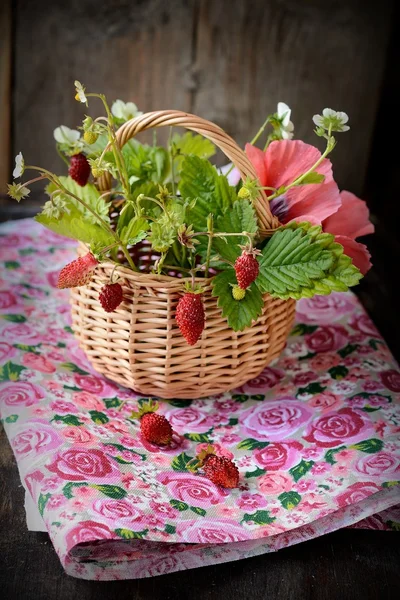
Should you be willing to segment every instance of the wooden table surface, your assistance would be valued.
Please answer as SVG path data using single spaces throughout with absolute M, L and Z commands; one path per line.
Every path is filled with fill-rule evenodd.
M 24 505 L 24 492 L 20 482 L 16 463 L 2 427 L 0 433 L 0 597 L 5 600 L 98 600 L 118 599 L 143 600 L 267 600 L 369 600 L 399 599 L 400 595 L 400 534 L 396 532 L 359 530 L 350 529 L 341 531 L 273 553 L 249 559 L 146 579 L 115 582 L 95 582 L 76 579 L 65 574 L 47 534 L 28 532 L 26 528 Z

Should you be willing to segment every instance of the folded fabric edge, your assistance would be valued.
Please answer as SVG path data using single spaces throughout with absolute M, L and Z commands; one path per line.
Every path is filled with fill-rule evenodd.
M 332 532 L 352 525 L 376 513 L 387 509 L 397 504 L 399 499 L 398 489 L 394 488 L 389 490 L 383 490 L 359 502 L 329 514 L 312 523 L 303 525 L 295 529 L 276 534 L 266 538 L 221 544 L 165 544 L 137 540 L 130 542 L 116 541 L 126 545 L 127 549 L 132 548 L 133 557 L 124 556 L 113 560 L 99 560 L 94 554 L 91 558 L 73 557 L 79 547 L 83 549 L 84 545 L 78 545 L 71 549 L 62 562 L 67 574 L 82 579 L 114 580 L 119 579 L 136 579 L 150 577 L 183 570 L 238 560 L 276 551 Z M 153 545 L 154 549 L 143 556 L 139 549 L 142 544 L 146 544 L 146 548 Z M 102 549 L 108 543 L 111 547 L 116 540 L 111 540 L 102 545 Z M 86 543 L 86 551 L 90 548 Z

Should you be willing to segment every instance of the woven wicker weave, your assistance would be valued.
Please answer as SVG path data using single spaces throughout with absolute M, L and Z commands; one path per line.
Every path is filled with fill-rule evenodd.
M 295 302 L 275 299 L 265 294 L 262 316 L 243 332 L 234 332 L 228 325 L 211 293 L 211 279 L 198 279 L 204 288 L 204 305 L 206 316 L 206 325 L 202 337 L 194 347 L 189 346 L 181 335 L 175 320 L 175 309 L 182 292 L 185 279 L 136 272 L 124 267 L 118 267 L 118 274 L 124 290 L 124 301 L 114 313 L 106 313 L 99 304 L 98 297 L 100 289 L 109 279 L 113 264 L 101 263 L 89 285 L 71 290 L 73 327 L 83 349 L 96 370 L 113 380 L 144 395 L 165 398 L 198 398 L 224 392 L 241 386 L 248 380 L 257 376 L 282 350 L 294 318 Z M 122 145 L 139 132 L 149 128 L 165 126 L 183 126 L 200 134 L 214 142 L 237 167 L 243 177 L 257 178 L 254 169 L 243 151 L 221 128 L 199 117 L 178 111 L 155 111 L 128 121 L 117 132 L 118 143 Z M 271 215 L 264 193 L 261 193 L 255 204 L 262 236 L 279 226 L 276 218 Z M 112 184 L 107 174 L 97 182 L 101 190 L 107 190 Z

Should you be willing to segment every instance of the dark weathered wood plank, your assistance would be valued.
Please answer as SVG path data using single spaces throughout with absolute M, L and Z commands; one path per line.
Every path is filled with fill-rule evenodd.
M 11 0 L 3 0 L 0 5 L 0 108 L 0 154 L 1 158 L 0 163 L 0 193 L 5 193 L 7 189 L 7 185 L 10 175 L 11 140 L 11 77 L 12 45 L 12 21 Z
M 339 147 L 332 153 L 335 175 L 340 186 L 361 194 L 369 156 L 391 26 L 392 2 L 388 0 L 377 2 L 365 2 L 361 0 L 298 1 L 265 2 L 265 0 L 217 2 L 210 0 L 200 0 L 200 5 L 194 71 L 197 84 L 193 109 L 218 123 L 235 137 L 242 145 L 252 137 L 268 113 L 275 111 L 277 101 L 284 101 L 291 105 L 296 137 L 318 145 L 318 141 L 313 132 L 312 115 L 327 107 L 347 111 L 351 119 L 351 131 L 345 135 L 338 134 Z

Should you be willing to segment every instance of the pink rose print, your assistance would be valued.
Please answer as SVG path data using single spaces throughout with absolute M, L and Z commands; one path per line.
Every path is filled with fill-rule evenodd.
M 287 491 L 291 490 L 293 485 L 293 481 L 291 477 L 286 473 L 282 471 L 277 471 L 272 473 L 268 473 L 258 478 L 257 481 L 258 489 L 265 495 L 270 495 L 275 496 Z
M 17 305 L 17 300 L 15 296 L 15 295 L 8 291 L 4 290 L 0 290 L 0 310 L 6 312 L 7 312 L 6 309 L 8 309 Z
M 19 406 L 30 406 L 37 403 L 45 397 L 44 390 L 37 385 L 29 382 L 17 381 L 13 381 L 11 382 L 7 382 L 0 384 L 0 407 L 3 402 L 7 406 L 15 408 Z
M 152 500 L 150 502 L 150 507 L 155 514 L 164 521 L 170 519 L 175 519 L 179 516 L 179 511 L 171 506 L 169 503 L 159 502 Z
M 57 509 L 62 506 L 66 504 L 67 500 L 63 494 L 55 494 L 50 497 L 46 505 L 46 510 L 52 510 Z
M 400 372 L 393 369 L 382 372 L 380 375 L 382 382 L 387 389 L 396 393 L 400 393 Z
M 288 437 L 309 422 L 312 417 L 312 411 L 305 405 L 290 397 L 274 401 L 266 401 L 258 404 L 243 412 L 239 419 L 244 437 L 251 437 L 257 440 L 275 441 L 279 441 Z
M 312 371 L 308 371 L 297 374 L 294 379 L 293 382 L 296 387 L 299 387 L 304 386 L 313 381 L 318 377 L 316 373 Z
M 263 495 L 257 493 L 253 494 L 245 492 L 236 500 L 236 504 L 245 512 L 249 513 L 254 512 L 259 509 L 267 506 L 267 502 Z
M 29 326 L 25 323 L 21 323 L 16 325 L 11 325 L 3 329 L 2 334 L 3 338 L 11 342 L 12 343 L 16 343 L 30 345 L 34 345 L 39 344 L 43 340 L 42 336 Z
M 347 408 L 343 408 L 336 412 L 329 413 L 312 422 L 304 435 L 304 439 L 311 443 L 315 443 L 323 447 L 329 448 L 345 444 L 353 444 L 367 438 L 374 433 L 373 425 L 370 420 L 366 415 L 360 411 Z
M 95 395 L 86 391 L 81 392 L 74 392 L 73 399 L 74 403 L 88 410 L 95 410 L 100 411 L 104 410 L 105 406 Z
M 30 352 L 24 354 L 22 362 L 25 367 L 33 369 L 39 371 L 43 373 L 52 373 L 56 371 L 56 368 L 54 364 L 43 356 Z
M 117 388 L 100 378 L 92 375 L 85 375 L 75 374 L 74 377 L 76 386 L 81 388 L 85 391 L 104 397 L 110 397 L 114 393 Z
M 339 320 L 345 315 L 351 313 L 354 309 L 355 303 L 351 296 L 345 293 L 334 292 L 327 296 L 316 296 L 312 298 L 303 298 L 297 303 L 296 310 L 296 318 L 297 322 L 308 324 L 325 325 Z
M 81 426 L 68 426 L 63 428 L 60 432 L 64 439 L 69 442 L 73 444 L 91 444 L 96 442 L 95 436 L 88 430 Z
M 107 525 L 89 520 L 87 521 L 83 521 L 70 530 L 65 537 L 67 549 L 65 550 L 70 551 L 75 545 L 96 541 L 102 541 L 106 539 L 113 539 L 117 537 L 115 533 L 109 529 Z
M 17 434 L 11 440 L 11 444 L 16 455 L 21 459 L 29 458 L 30 460 L 35 456 L 59 447 L 62 441 L 57 431 L 50 425 L 44 421 L 32 421 L 17 428 Z
M 367 476 L 369 480 L 372 478 L 379 482 L 395 480 L 398 480 L 400 476 L 400 459 L 394 455 L 384 451 L 383 451 L 370 455 L 369 454 L 359 459 L 355 465 L 355 469 L 361 474 Z
M 94 501 L 92 505 L 88 509 L 89 514 L 93 516 L 93 518 L 100 522 L 104 522 L 114 529 L 119 528 L 127 528 L 138 531 L 143 527 L 143 522 L 140 520 L 144 514 L 136 508 L 127 498 L 121 499 L 102 498 Z
M 56 414 L 60 415 L 64 415 L 72 413 L 73 415 L 76 411 L 76 406 L 72 403 L 67 401 L 61 400 L 56 400 L 50 403 L 50 407 Z
M 112 479 L 117 475 L 118 471 L 114 465 L 102 451 L 95 449 L 77 448 L 73 447 L 58 454 L 50 465 L 46 465 L 48 470 L 57 474 L 63 479 L 70 481 L 97 481 L 103 479 Z
M 301 460 L 301 452 L 303 447 L 298 441 L 294 441 L 287 443 L 270 443 L 267 447 L 254 450 L 253 457 L 258 466 L 269 471 L 276 471 L 290 468 L 296 464 Z
M 179 433 L 206 433 L 213 425 L 212 418 L 208 415 L 193 407 L 187 407 L 185 408 L 176 408 L 166 412 L 165 415 L 171 424 L 172 428 L 176 430 Z
M 235 521 L 225 520 L 219 521 L 215 519 L 207 519 L 206 517 L 200 520 L 190 520 L 178 522 L 177 531 L 182 541 L 190 543 L 222 544 L 227 543 L 243 541 L 249 538 L 249 533 Z
M 15 356 L 16 354 L 16 349 L 12 346 L 9 344 L 5 342 L 0 342 L 0 362 L 5 362 L 9 360 Z
M 267 367 L 262 372 L 259 376 L 250 380 L 243 386 L 237 391 L 239 391 L 250 394 L 254 393 L 258 394 L 273 388 L 273 387 L 283 379 L 285 375 L 284 371 L 275 368 Z
M 190 446 L 190 441 L 173 431 L 172 440 L 168 446 L 160 446 L 147 441 L 140 433 L 138 439 L 141 445 L 149 452 L 157 454 L 170 455 L 174 455 L 178 454 L 182 452 Z
M 341 361 L 340 356 L 335 353 L 330 353 L 326 353 L 317 355 L 312 358 L 309 363 L 311 368 L 317 371 L 326 371 L 332 367 L 337 366 Z
M 224 501 L 225 496 L 229 493 L 213 484 L 210 480 L 202 476 L 176 472 L 165 472 L 157 474 L 157 480 L 168 487 L 168 491 L 172 497 L 193 506 L 208 508 L 213 504 L 217 504 Z
M 343 326 L 335 326 L 324 326 L 320 327 L 314 332 L 304 337 L 308 348 L 312 352 L 317 352 L 315 353 L 335 351 L 346 345 L 348 338 L 346 330 Z
M 60 271 L 58 270 L 54 271 L 51 271 L 46 273 L 46 277 L 48 282 L 50 286 L 56 288 Z
M 322 392 L 324 393 L 315 394 L 307 403 L 310 407 L 322 409 L 325 412 L 334 410 L 340 407 L 343 402 L 340 397 L 330 392 Z
M 370 336 L 376 338 L 380 338 L 381 337 L 379 333 L 371 319 L 364 313 L 360 314 L 356 314 L 350 319 L 349 323 L 352 328 L 367 336 Z
M 339 507 L 343 507 L 358 503 L 364 499 L 377 492 L 381 489 L 376 483 L 370 482 L 356 482 L 347 488 L 347 490 L 340 494 L 336 497 L 336 501 Z

